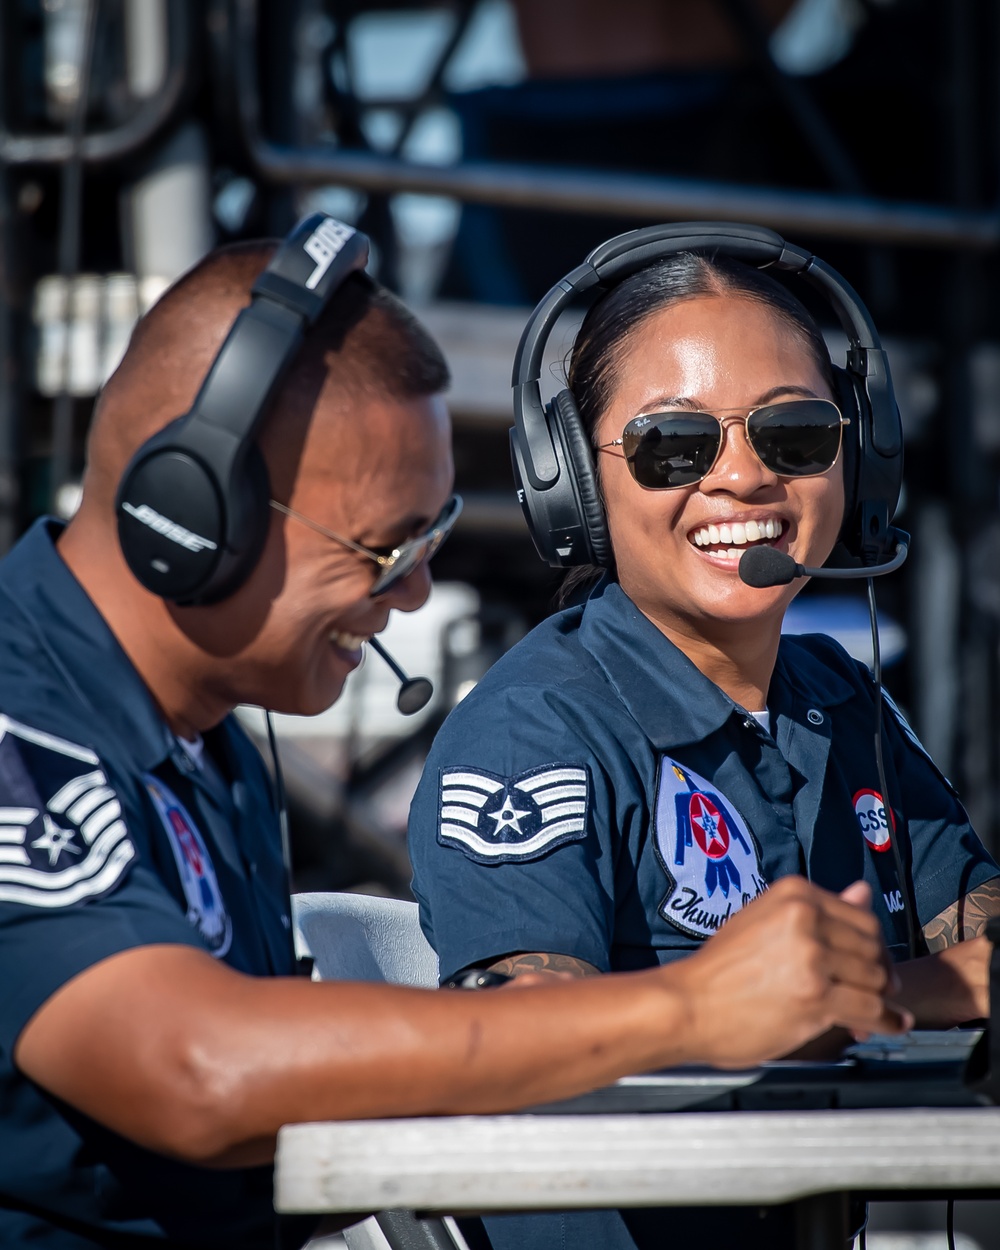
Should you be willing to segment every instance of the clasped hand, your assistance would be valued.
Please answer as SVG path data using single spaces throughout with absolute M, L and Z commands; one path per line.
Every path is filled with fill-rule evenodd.
M 838 896 L 796 876 L 778 880 L 767 892 L 742 909 L 699 952 L 673 969 L 689 981 L 688 999 L 698 1051 L 712 1065 L 729 1068 L 745 1067 L 786 1054 L 831 1028 L 844 1027 L 859 1041 L 874 1033 L 900 1033 L 914 1026 L 912 1014 L 892 1002 L 900 986 L 886 950 L 879 923 L 871 910 L 871 890 L 865 882 L 855 882 Z

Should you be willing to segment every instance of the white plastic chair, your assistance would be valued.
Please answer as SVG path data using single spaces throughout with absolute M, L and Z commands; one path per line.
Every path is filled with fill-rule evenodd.
M 438 985 L 438 962 L 436 954 L 424 937 L 419 926 L 417 904 L 406 901 L 352 893 L 312 893 L 295 895 L 292 901 L 297 951 L 301 955 L 312 955 L 317 979 L 378 981 L 432 989 Z
M 314 959 L 313 979 L 377 981 L 433 989 L 438 986 L 438 959 L 419 927 L 416 903 L 359 894 L 337 893 L 312 893 L 293 896 L 293 919 L 297 954 Z M 468 1250 L 467 1243 L 452 1219 L 419 1219 L 409 1211 L 385 1211 L 343 1231 L 348 1250 Z

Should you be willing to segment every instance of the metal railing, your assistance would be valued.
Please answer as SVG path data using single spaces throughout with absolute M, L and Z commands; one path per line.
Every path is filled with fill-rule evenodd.
M 871 243 L 968 250 L 991 250 L 1000 245 L 1000 211 L 972 211 L 938 205 L 893 201 L 870 196 L 813 192 L 674 177 L 549 168 L 505 162 L 464 162 L 448 166 L 423 165 L 394 156 L 322 146 L 298 147 L 272 142 L 261 132 L 256 64 L 257 0 L 238 0 L 236 11 L 235 85 L 239 121 L 245 146 L 262 179 L 277 184 L 308 186 L 339 185 L 376 193 L 409 192 L 450 197 L 463 202 L 574 213 L 601 213 L 638 221 L 724 219 L 764 225 L 779 231 Z

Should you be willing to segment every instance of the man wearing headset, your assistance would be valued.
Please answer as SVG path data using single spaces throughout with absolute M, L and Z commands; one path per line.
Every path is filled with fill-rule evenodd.
M 287 1121 L 497 1111 L 570 1095 L 630 1072 L 697 1058 L 736 1067 L 784 1052 L 836 1023 L 862 1033 L 906 1028 L 910 1018 L 888 1004 L 884 951 L 863 885 L 838 898 L 798 880 L 780 884 L 682 967 L 473 995 L 296 979 L 277 815 L 264 766 L 229 714 L 240 701 L 307 715 L 329 706 L 392 610 L 415 610 L 429 592 L 426 559 L 455 515 L 443 358 L 403 306 L 361 274 L 358 251 L 324 292 L 323 279 L 353 231 L 312 218 L 280 247 L 246 245 L 211 255 L 177 283 L 142 321 L 95 411 L 81 509 L 68 527 L 41 521 L 0 565 L 0 1243 L 44 1248 L 301 1245 L 312 1223 L 273 1217 L 270 1166 L 277 1129 Z M 237 353 L 226 404 L 217 385 Z M 168 579 L 172 594 L 155 593 L 156 577 Z

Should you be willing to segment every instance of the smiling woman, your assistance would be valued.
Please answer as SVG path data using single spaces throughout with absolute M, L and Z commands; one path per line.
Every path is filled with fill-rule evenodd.
M 813 568 L 827 562 L 839 542 L 870 563 L 872 534 L 886 537 L 898 487 L 899 453 L 886 453 L 899 422 L 873 325 L 857 302 L 851 374 L 833 367 L 820 332 L 804 307 L 773 277 L 713 247 L 653 251 L 652 230 L 604 244 L 543 301 L 529 323 L 517 361 L 515 460 L 535 544 L 551 563 L 569 566 L 567 606 L 509 652 L 450 716 L 435 742 L 411 812 L 410 842 L 423 925 L 447 979 L 470 967 L 576 976 L 645 967 L 687 956 L 780 877 L 800 874 L 838 892 L 865 878 L 902 982 L 904 999 L 925 1026 L 948 1026 L 987 1014 L 985 916 L 1000 910 L 997 867 L 977 839 L 959 800 L 888 699 L 884 704 L 885 785 L 873 749 L 880 695 L 866 671 L 828 637 L 781 637 L 782 617 L 803 581 L 757 589 L 740 580 L 738 564 L 750 546 L 770 546 Z M 494 1247 L 632 1247 L 663 1244 L 663 1214 L 605 1212 L 489 1220 Z M 670 1230 L 677 1243 L 780 1247 L 792 1242 L 781 1213 L 672 1210 Z M 566 388 L 544 409 L 537 389 L 540 344 L 567 292 L 588 288 L 594 299 L 571 351 Z M 758 231 L 777 261 L 790 257 L 807 273 L 833 271 L 775 236 Z M 674 227 L 681 235 L 741 238 L 739 226 Z M 908 961 L 907 916 L 924 936 L 920 957 Z M 594 287 L 605 261 L 618 272 Z

